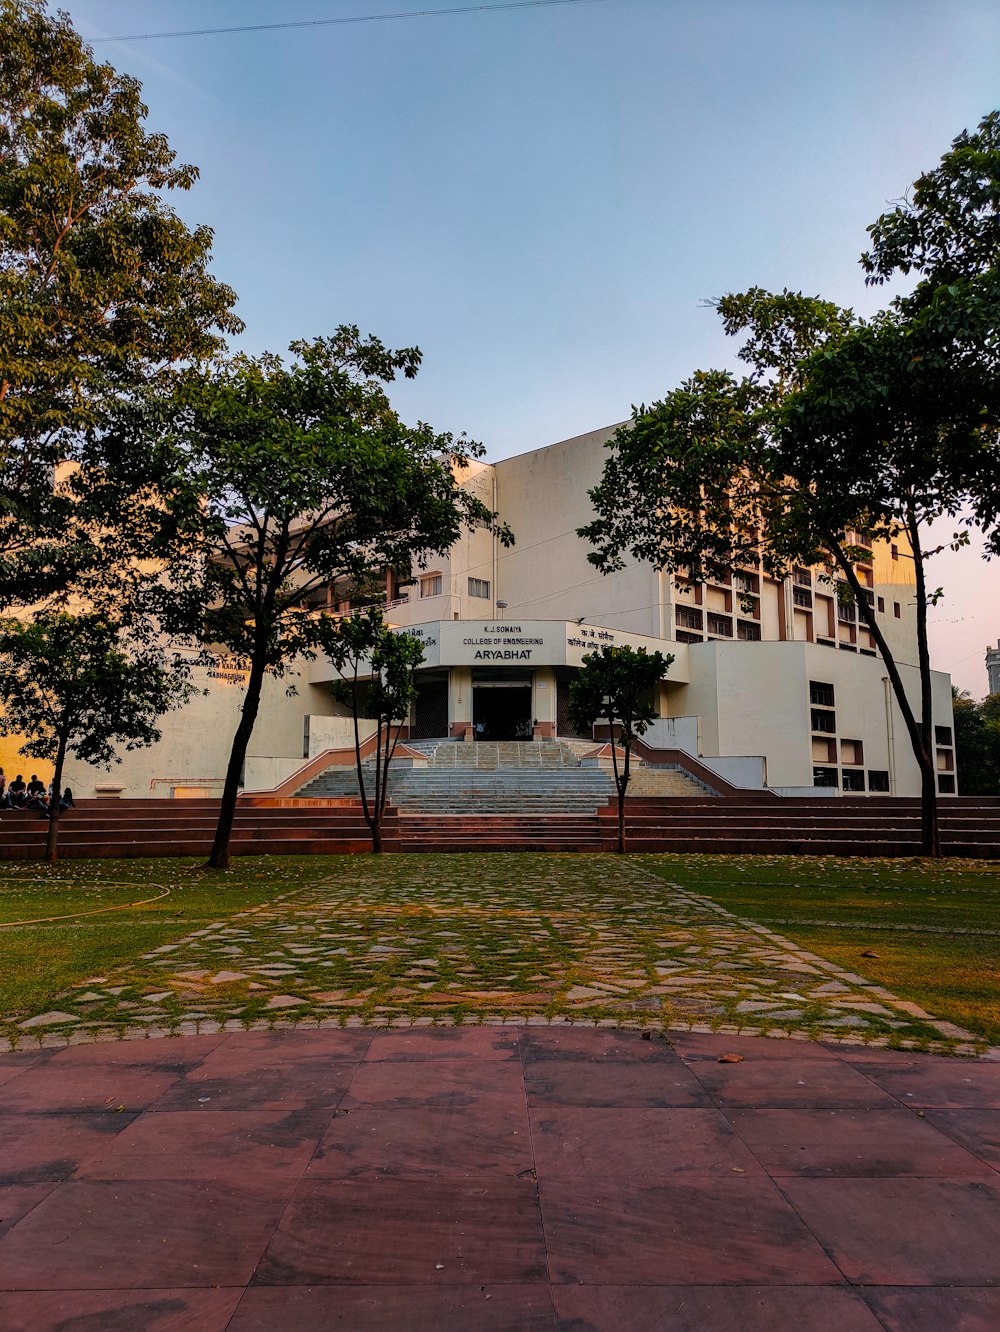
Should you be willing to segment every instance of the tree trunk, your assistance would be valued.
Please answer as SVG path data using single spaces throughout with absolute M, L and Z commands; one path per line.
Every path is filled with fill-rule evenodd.
M 52 783 L 52 797 L 49 808 L 49 824 L 47 833 L 45 857 L 46 862 L 51 865 L 58 863 L 58 835 L 61 810 L 62 779 L 66 748 L 66 737 L 60 733 Z
M 924 747 L 923 728 L 914 715 L 895 661 L 878 624 L 874 611 L 868 602 L 852 564 L 847 559 L 839 543 L 831 537 L 827 543 L 853 592 L 857 606 L 876 643 L 904 722 L 921 778 L 922 848 L 924 854 L 935 855 L 941 852 L 926 849 L 929 845 L 938 846 L 937 821 L 936 779 L 930 754 Z M 933 800 L 928 799 L 928 784 L 933 792 Z M 929 821 L 928 825 L 923 824 L 926 817 Z M 932 833 L 928 839 L 928 827 Z
M 257 718 L 265 669 L 263 654 L 256 653 L 253 657 L 240 719 L 233 741 L 220 807 L 216 832 L 207 867 L 215 869 L 228 869 L 230 865 L 230 844 L 241 778 L 250 738 Z
M 617 751 L 613 717 L 609 717 L 609 729 L 611 740 L 613 773 L 617 796 L 618 813 L 617 818 L 617 829 L 618 835 L 617 854 L 626 854 L 625 810 L 625 803 L 629 772 L 629 748 L 625 748 L 625 764 L 624 773 L 620 774 L 617 759 Z
M 907 530 L 913 552 L 916 582 L 917 638 L 921 701 L 920 733 L 922 750 L 921 775 L 921 851 L 924 856 L 937 857 L 941 856 L 937 801 L 937 778 L 934 760 L 932 697 L 929 652 L 927 636 L 927 610 L 926 585 L 920 541 L 919 526 L 915 512 L 910 507 L 907 514 Z

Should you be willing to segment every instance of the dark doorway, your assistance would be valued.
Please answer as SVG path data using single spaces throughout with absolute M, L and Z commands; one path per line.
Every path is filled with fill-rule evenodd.
M 413 714 L 413 723 L 410 734 L 413 739 L 441 738 L 448 736 L 448 680 L 446 672 L 425 672 L 414 677 L 417 691 Z
M 573 726 L 569 717 L 569 696 L 570 684 L 578 673 L 575 668 L 563 667 L 556 667 L 557 709 L 556 733 L 558 737 L 593 739 L 592 733 L 584 734 L 579 733 Z
M 532 695 L 530 682 L 504 682 L 473 683 L 473 723 L 476 739 L 487 741 L 531 740 L 533 736 L 533 723 L 531 709 Z

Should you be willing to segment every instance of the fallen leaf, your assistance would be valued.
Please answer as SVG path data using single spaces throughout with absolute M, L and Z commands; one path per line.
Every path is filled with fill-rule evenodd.
M 739 1054 L 730 1052 L 722 1054 L 718 1059 L 717 1062 L 724 1063 L 735 1063 L 742 1062 L 744 1057 Z
M 860 955 L 867 958 L 877 958 L 880 956 L 877 952 L 870 950 L 864 950 Z

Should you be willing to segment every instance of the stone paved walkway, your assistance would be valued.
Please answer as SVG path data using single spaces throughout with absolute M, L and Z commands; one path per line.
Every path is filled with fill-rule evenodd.
M 252 1032 L 85 1045 L 0 1055 L 0 1325 L 7 1332 L 614 1332 L 989 1332 L 1000 1325 L 1000 1064 L 912 1053 L 689 1033 L 672 1034 L 501 1026 L 462 1030 Z
M 293 891 L 275 903 L 225 920 L 147 954 L 127 975 L 92 976 L 60 997 L 57 1008 L 22 1020 L 12 1035 L 18 1048 L 99 1038 L 126 1029 L 156 1035 L 260 1028 L 289 1020 L 332 1025 L 445 1025 L 510 1019 L 765 1033 L 975 1054 L 984 1043 L 858 976 L 816 957 L 769 929 L 740 919 L 705 898 L 663 882 L 631 858 L 499 855 L 475 859 L 478 880 L 469 882 L 469 859 L 424 861 L 418 876 L 409 857 L 353 857 L 333 879 Z

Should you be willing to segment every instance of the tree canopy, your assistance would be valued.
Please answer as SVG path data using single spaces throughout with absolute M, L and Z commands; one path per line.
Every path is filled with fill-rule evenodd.
M 598 516 L 579 533 L 594 545 L 591 561 L 605 572 L 621 566 L 624 553 L 671 571 L 681 585 L 749 567 L 784 578 L 796 563 L 827 564 L 842 578 L 883 657 L 922 777 L 924 850 L 937 851 L 936 794 L 926 616 L 941 590 L 928 587 L 923 527 L 930 519 L 948 515 L 955 520 L 954 546 L 967 542 L 969 525 L 982 529 L 989 550 L 1000 550 L 1000 407 L 998 361 L 1000 318 L 1000 119 L 992 113 L 974 134 L 960 135 L 937 169 L 920 178 L 911 197 L 870 227 L 873 245 L 862 261 L 873 281 L 885 281 L 895 272 L 920 274 L 916 287 L 868 322 L 822 300 L 787 291 L 775 295 L 755 289 L 716 302 L 727 332 L 745 338 L 737 355 L 751 368 L 743 378 L 724 371 L 699 372 L 650 408 L 636 407 L 630 425 L 616 432 L 601 483 L 590 493 Z M 914 558 L 921 716 L 910 707 L 896 663 L 855 571 L 858 539 L 889 538 L 904 531 Z
M 202 549 L 182 566 L 174 565 L 170 594 L 163 607 L 165 622 L 179 629 L 196 625 L 205 643 L 223 645 L 249 661 L 246 694 L 230 760 L 212 863 L 224 868 L 242 766 L 266 674 L 280 675 L 294 658 L 313 655 L 329 642 L 329 626 L 322 612 L 326 588 L 338 588 L 363 603 L 372 578 L 391 570 L 403 575 L 431 553 L 445 553 L 467 525 L 487 523 L 505 545 L 512 542 L 510 531 L 461 483 L 462 473 L 482 447 L 425 425 L 406 426 L 391 407 L 386 389 L 397 375 L 414 376 L 421 360 L 418 349 L 389 350 L 375 337 L 362 338 L 356 326 L 341 326 L 332 337 L 292 343 L 293 360 L 286 364 L 279 356 L 239 357 L 186 383 L 170 429 L 185 506 L 205 514 Z
M 583 655 L 581 669 L 571 683 L 569 697 L 569 717 L 577 732 L 588 732 L 601 717 L 608 722 L 613 772 L 618 805 L 618 851 L 624 853 L 626 846 L 624 816 L 626 796 L 631 774 L 631 753 L 634 740 L 644 734 L 657 716 L 652 696 L 656 685 L 665 676 L 674 659 L 673 655 L 622 646 L 603 645 L 598 651 Z M 623 763 L 619 769 L 617 749 L 623 749 Z
M 413 677 L 424 656 L 423 646 L 415 636 L 387 628 L 381 608 L 372 606 L 334 621 L 326 620 L 327 637 L 325 647 L 328 656 L 343 678 L 333 683 L 334 698 L 349 709 L 354 723 L 356 767 L 364 817 L 371 831 L 373 851 L 381 852 L 381 829 L 388 791 L 388 776 L 403 722 L 407 719 L 416 692 Z M 362 718 L 376 722 L 372 790 L 366 787 L 359 722 Z
M 119 751 L 147 747 L 160 739 L 159 716 L 184 701 L 189 688 L 160 649 L 136 644 L 129 632 L 102 613 L 76 615 L 47 611 L 27 621 L 8 619 L 0 622 L 0 735 L 27 734 L 20 751 L 28 757 L 44 759 L 54 764 L 53 791 L 46 855 L 53 864 L 57 858 L 59 803 L 65 758 L 70 754 L 86 763 L 108 768 L 119 760 Z
M 141 385 L 167 390 L 180 372 L 220 352 L 224 336 L 243 327 L 233 312 L 234 293 L 210 274 L 211 232 L 205 227 L 189 228 L 167 203 L 171 192 L 189 189 L 199 174 L 194 167 L 178 163 L 164 135 L 148 131 L 139 82 L 96 60 L 65 13 L 51 14 L 43 0 L 0 0 L 0 606 L 28 602 L 71 579 L 100 554 L 94 524 L 107 530 L 112 513 L 85 507 L 88 494 L 70 480 L 53 489 L 53 469 L 62 462 L 101 466 L 109 415 Z M 148 484 L 147 458 L 117 459 L 113 476 L 134 497 Z

